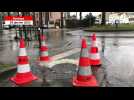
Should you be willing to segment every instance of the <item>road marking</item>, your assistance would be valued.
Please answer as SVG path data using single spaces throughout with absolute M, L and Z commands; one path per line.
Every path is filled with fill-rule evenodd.
M 73 49 L 63 53 L 61 53 L 52 57 L 53 60 L 57 60 L 71 55 L 75 53 L 80 52 L 81 49 L 79 48 L 75 48 Z
M 47 67 L 50 68 L 51 68 L 56 65 L 59 64 L 65 64 L 66 63 L 78 65 L 79 60 L 77 59 L 60 59 L 62 60 L 57 60 L 50 63 L 49 63 Z
M 51 68 L 58 64 L 64 64 L 68 63 L 71 64 L 75 64 L 77 67 L 79 64 L 79 58 L 75 59 L 61 59 L 53 61 L 47 62 L 40 62 L 39 60 L 38 65 L 40 66 L 44 66 L 48 68 Z
M 69 50 L 69 51 L 58 54 L 51 57 L 51 61 L 49 62 L 40 62 L 39 60 L 38 64 L 41 66 L 44 66 L 50 68 L 51 68 L 56 65 L 59 64 L 66 64 L 64 63 L 74 64 L 78 66 L 79 62 L 79 58 L 75 59 L 60 59 L 68 56 L 69 56 L 75 53 L 80 52 L 81 48 L 75 48 L 71 50 Z

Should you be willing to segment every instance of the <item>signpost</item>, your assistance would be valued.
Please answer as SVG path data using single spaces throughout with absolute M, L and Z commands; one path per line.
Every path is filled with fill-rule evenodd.
M 24 29 L 22 29 L 21 26 L 32 26 L 33 24 L 33 17 L 31 16 L 4 16 L 5 25 L 10 26 L 15 26 L 19 27 L 19 30 L 21 28 L 21 32 L 20 35 L 22 38 L 22 32 L 23 30 L 24 32 L 24 36 L 25 34 L 25 40 L 27 38 L 27 34 L 29 33 L 25 33 L 26 31 L 25 32 Z M 20 32 L 20 30 L 18 31 Z
M 6 16 L 4 17 L 5 23 L 5 25 L 33 25 L 33 20 L 32 16 Z

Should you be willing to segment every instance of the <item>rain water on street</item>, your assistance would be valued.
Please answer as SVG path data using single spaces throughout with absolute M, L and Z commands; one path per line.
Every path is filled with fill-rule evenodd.
M 100 80 L 100 84 L 105 81 L 105 86 L 110 87 L 116 87 L 120 86 L 125 87 L 129 87 L 134 86 L 134 60 L 133 62 L 134 55 L 133 50 L 134 52 L 134 32 L 118 32 L 104 33 L 100 32 L 102 33 L 96 33 L 97 37 L 97 43 L 102 56 L 102 67 L 101 71 L 97 73 L 98 80 Z M 44 76 L 42 68 L 39 68 L 35 63 L 39 55 L 39 51 L 37 47 L 35 47 L 38 43 L 38 41 L 26 41 L 27 54 L 30 56 L 30 60 L 31 66 L 35 66 L 32 69 L 35 74 L 36 74 L 44 80 L 45 76 L 48 82 L 49 81 L 56 84 L 48 84 L 51 86 L 59 86 L 63 87 L 65 86 L 69 87 L 71 86 L 70 81 L 71 83 L 71 79 L 75 73 L 76 69 L 76 65 L 70 64 L 59 65 L 55 65 L 52 69 L 48 71 L 49 75 Z M 48 45 L 49 51 L 49 55 L 52 56 L 62 53 L 75 48 L 80 48 L 81 46 L 81 38 L 83 34 L 88 34 L 90 35 L 94 32 L 86 32 L 81 30 L 57 29 L 48 29 L 43 31 L 45 32 L 47 37 L 46 44 Z M 5 65 L 16 66 L 16 58 L 18 54 L 18 49 L 19 41 L 15 41 L 14 38 L 15 34 L 15 30 L 11 29 L 13 30 L 5 30 L 1 33 L 0 34 L 0 63 L 1 65 Z M 15 70 L 11 70 L 0 75 L 0 86 L 10 86 L 10 84 L 8 78 L 15 74 Z M 80 52 L 76 53 L 66 57 L 66 58 L 70 59 L 71 58 L 75 59 L 79 58 L 79 53 Z M 88 45 L 90 45 L 90 41 L 89 37 L 86 37 L 87 41 L 88 41 Z M 42 83 L 41 86 L 49 86 L 47 85 Z M 51 78 L 54 76 L 55 75 L 55 78 Z M 0 70 L 3 70 L 2 67 Z M 61 77 L 61 76 L 65 76 L 66 77 Z M 59 77 L 58 79 L 56 78 Z

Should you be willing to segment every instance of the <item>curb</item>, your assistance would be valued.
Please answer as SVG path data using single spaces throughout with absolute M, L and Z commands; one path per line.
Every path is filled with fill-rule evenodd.
M 134 38 L 134 34 L 133 36 L 109 36 L 101 35 L 103 36 L 99 35 L 101 36 L 95 36 L 97 37 L 110 38 Z M 67 35 L 74 36 L 82 36 L 79 34 L 75 34 L 75 35 L 71 33 L 67 33 Z M 82 35 L 86 37 L 91 37 L 91 35 L 85 34 Z
M 86 29 L 82 30 L 84 31 L 91 32 L 121 32 L 125 31 L 123 32 L 130 31 L 134 31 L 134 29 L 132 30 L 127 29 L 125 30 L 94 30 L 90 29 L 92 30 Z
M 0 74 L 3 74 L 5 72 L 16 69 L 18 67 L 14 66 L 13 67 L 6 69 L 5 69 L 1 71 L 0 70 Z

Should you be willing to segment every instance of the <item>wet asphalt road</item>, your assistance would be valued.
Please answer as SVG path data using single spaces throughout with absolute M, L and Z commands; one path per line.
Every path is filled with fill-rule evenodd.
M 101 82 L 100 81 L 102 87 L 104 81 L 104 86 L 111 87 L 119 87 L 117 86 L 126 87 L 133 87 L 134 81 L 134 65 L 133 61 L 134 55 L 133 51 L 134 49 L 134 32 L 119 32 L 114 33 L 96 33 L 99 37 L 97 38 L 97 42 L 99 47 L 99 49 L 102 55 L 103 64 L 101 69 L 99 69 L 99 71 L 95 73 L 97 77 Z M 28 55 L 32 58 L 31 60 L 32 67 L 35 74 L 37 74 L 42 79 L 32 84 L 39 84 L 37 85 L 29 85 L 31 86 L 49 86 L 53 87 L 56 86 L 60 87 L 59 86 L 63 87 L 63 86 L 67 87 L 71 86 L 70 81 L 72 77 L 76 71 L 76 67 L 77 66 L 68 64 L 69 65 L 58 65 L 54 66 L 52 70 L 49 69 L 43 70 L 42 68 L 38 68 L 36 64 L 33 64 L 38 56 L 38 48 L 33 48 L 36 43 L 34 40 L 34 42 L 30 42 L 27 46 Z M 54 55 L 68 50 L 73 48 L 80 47 L 80 35 L 85 34 L 93 34 L 89 32 L 84 32 L 80 30 L 73 31 L 69 30 L 56 30 L 52 29 L 50 30 L 44 30 L 48 32 L 46 33 L 47 39 L 46 41 L 50 50 L 50 55 Z M 15 61 L 17 54 L 17 49 L 18 43 L 14 41 L 11 41 L 13 37 L 14 31 L 9 31 L 7 30 L 1 35 L 0 40 L 0 55 L 1 55 L 0 59 L 0 63 L 3 64 L 12 64 L 12 63 L 16 64 L 16 59 Z M 13 75 L 13 71 L 11 71 L 11 74 L 4 74 L 4 76 L 1 76 L 0 82 L 0 86 L 10 86 L 9 82 L 7 78 Z M 79 53 L 78 55 L 75 54 L 66 58 L 73 58 L 73 56 L 79 57 Z M 47 85 L 43 82 L 44 76 L 47 81 Z M 47 73 L 46 78 L 43 73 L 47 70 L 48 70 Z M 87 39 L 88 43 L 90 46 L 90 41 L 88 36 Z M 69 35 L 67 34 L 68 32 L 74 35 Z M 12 35 L 10 34 L 8 33 L 12 33 Z M 35 68 L 36 70 L 33 69 Z

